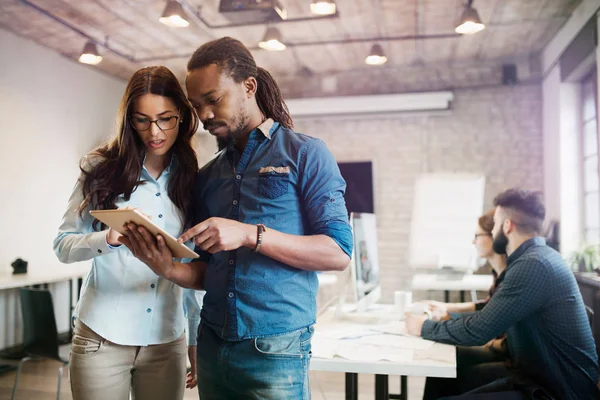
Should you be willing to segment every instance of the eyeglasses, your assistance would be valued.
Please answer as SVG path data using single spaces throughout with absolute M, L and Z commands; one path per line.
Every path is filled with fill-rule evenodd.
M 487 236 L 491 237 L 493 235 L 490 233 L 478 233 L 474 234 L 474 240 L 477 240 L 478 237 L 483 237 Z
M 178 116 L 173 116 L 163 117 L 155 120 L 151 120 L 147 118 L 143 117 L 135 116 L 131 116 L 129 120 L 133 128 L 139 131 L 145 131 L 150 129 L 152 123 L 155 123 L 159 129 L 163 131 L 168 130 L 174 129 L 176 127 L 180 117 Z

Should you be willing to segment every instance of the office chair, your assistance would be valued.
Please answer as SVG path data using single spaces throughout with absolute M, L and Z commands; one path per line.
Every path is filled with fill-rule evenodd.
M 23 322 L 23 340 L 24 352 L 28 355 L 19 362 L 11 399 L 14 400 L 15 398 L 22 366 L 26 362 L 30 360 L 49 359 L 58 361 L 62 364 L 58 370 L 58 379 L 57 400 L 60 400 L 60 391 L 64 367 L 68 365 L 68 361 L 61 358 L 59 354 L 59 344 L 58 335 L 51 293 L 47 290 L 30 288 L 20 288 L 20 297 Z

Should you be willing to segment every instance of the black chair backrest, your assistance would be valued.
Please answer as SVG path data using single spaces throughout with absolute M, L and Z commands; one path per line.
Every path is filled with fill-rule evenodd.
M 594 325 L 593 327 L 594 314 L 594 310 L 588 306 L 586 305 L 583 306 L 586 308 L 587 318 L 588 316 L 588 322 L 589 322 L 592 329 L 593 331 Z
M 51 293 L 47 290 L 28 288 L 20 288 L 20 295 L 23 323 L 23 340 L 24 350 L 27 354 L 37 356 L 46 357 L 59 360 L 59 346 L 58 335 Z

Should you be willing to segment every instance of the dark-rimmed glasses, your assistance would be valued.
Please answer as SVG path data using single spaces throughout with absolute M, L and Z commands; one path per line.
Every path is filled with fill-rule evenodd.
M 129 120 L 133 128 L 139 131 L 145 131 L 150 129 L 152 123 L 155 123 L 160 130 L 164 131 L 173 129 L 176 127 L 180 117 L 175 115 L 172 116 L 164 117 L 155 120 L 151 120 L 147 118 L 138 116 L 131 116 Z

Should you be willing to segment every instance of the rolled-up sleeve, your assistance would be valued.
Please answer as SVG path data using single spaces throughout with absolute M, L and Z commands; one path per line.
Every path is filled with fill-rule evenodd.
M 341 175 L 339 168 L 332 154 L 328 149 L 323 141 L 315 138 L 305 143 L 300 153 L 301 166 L 299 180 L 308 221 L 311 231 L 310 233 L 315 235 L 320 234 L 328 236 L 333 239 L 346 254 L 351 258 L 353 246 L 352 231 L 348 221 L 348 214 L 345 203 L 344 196 L 346 188 L 346 183 Z

